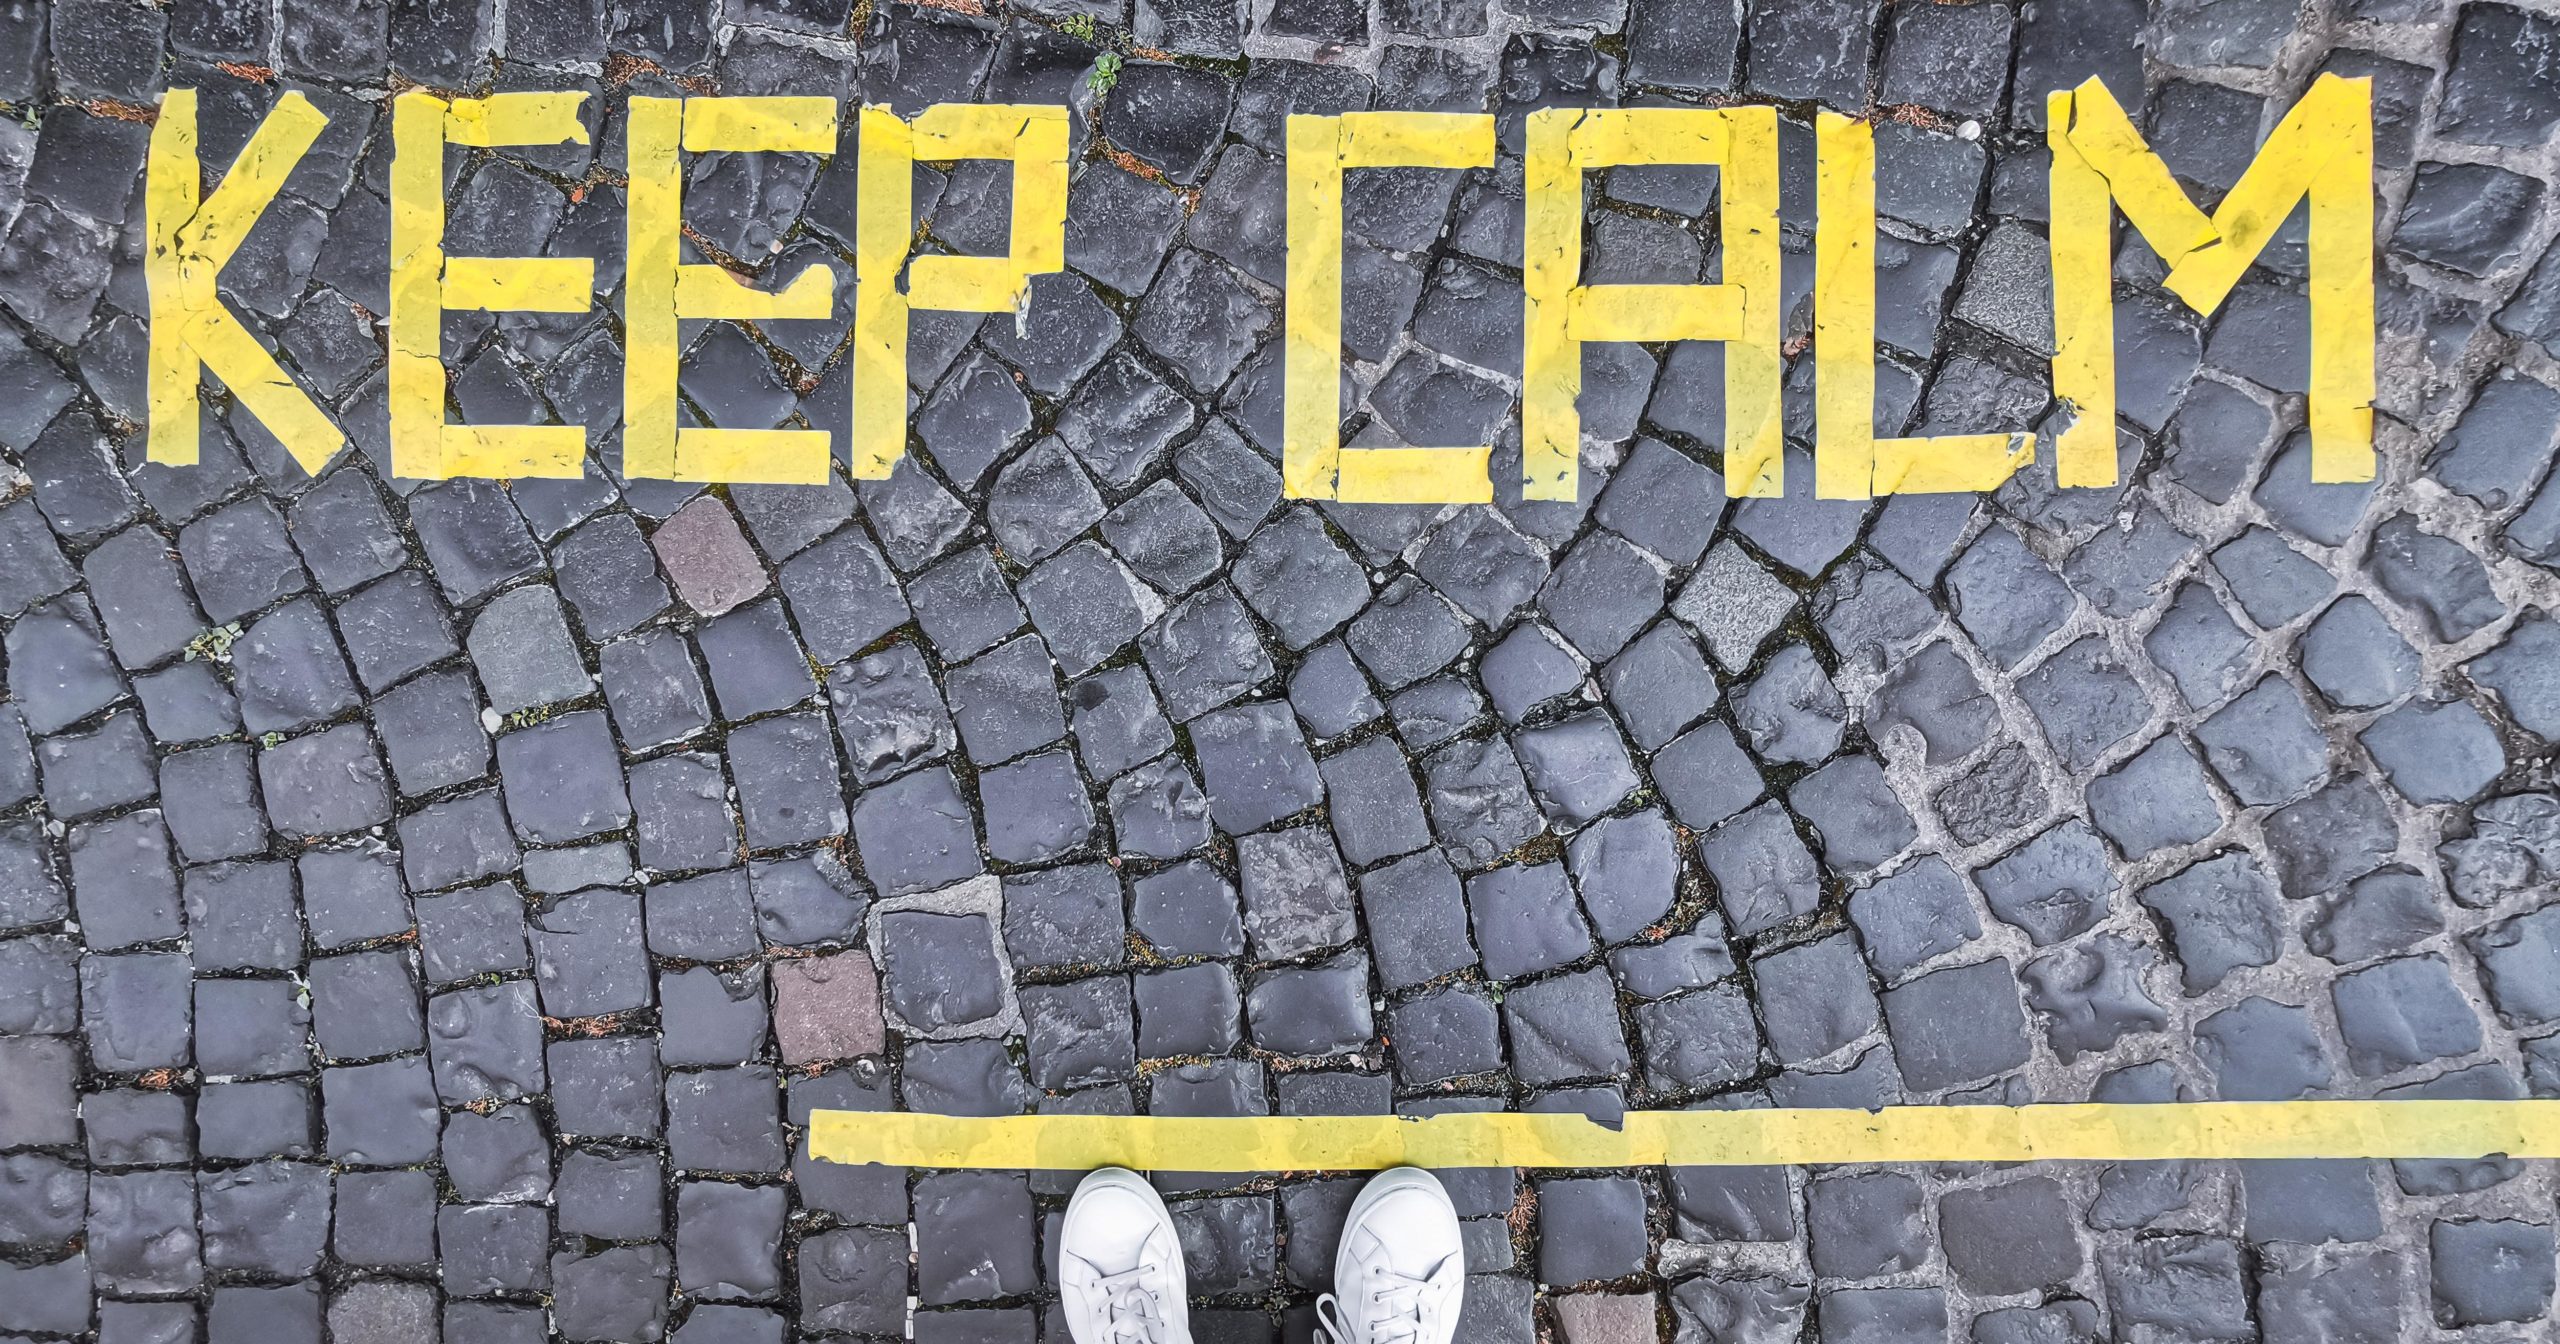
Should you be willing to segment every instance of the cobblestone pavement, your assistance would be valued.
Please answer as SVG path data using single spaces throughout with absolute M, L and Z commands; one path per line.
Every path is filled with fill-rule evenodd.
M 1215 1114 L 2560 1093 L 2560 814 L 2547 743 L 2560 733 L 2560 485 L 2540 488 L 2560 423 L 2559 6 L 2434 0 L 1784 0 L 1737 21 L 1727 0 L 1259 0 L 1018 0 L 1005 15 L 805 0 L 413 0 L 378 6 L 246 0 L 0 2 L 0 385 L 0 605 L 9 693 L 0 757 L 0 1336 L 232 1344 L 900 1337 L 938 1344 L 1057 1342 L 1046 1261 L 1065 1178 L 820 1167 L 799 1153 L 811 1108 Z M 1283 115 L 1369 106 L 1499 111 L 1502 167 L 1354 175 L 1346 266 L 1354 443 L 1517 441 L 1521 113 L 1538 106 L 1772 99 L 1788 109 L 1790 334 L 1806 330 L 1811 106 L 1879 112 L 1884 417 L 1943 432 L 2047 420 L 2042 95 L 2100 73 L 2203 200 L 2320 70 L 2373 77 L 2381 136 L 2384 475 L 2373 487 L 2308 486 L 2301 246 L 2283 241 L 2212 322 L 2190 320 L 2139 243 L 2121 257 L 2123 489 L 2054 491 L 2049 458 L 1993 497 L 1724 501 L 1716 347 L 1593 348 L 1582 503 L 1436 509 L 1284 503 L 1276 467 Z M 2553 1171 L 2501 1160 L 1463 1174 L 1470 1344 L 1741 1342 L 2549 1339 Z M 1040 280 L 1027 319 L 918 316 L 914 451 L 887 482 L 797 489 L 617 482 L 620 95 L 684 91 L 1071 103 L 1078 111 L 1067 274 Z M 584 482 L 392 481 L 382 459 L 388 82 L 479 88 L 584 87 L 597 147 L 452 155 L 451 252 L 599 256 L 595 313 L 451 321 L 458 417 L 584 423 L 604 447 Z M 166 85 L 199 86 L 216 163 L 281 88 L 302 88 L 333 121 L 227 276 L 229 295 L 364 449 L 311 480 L 244 414 L 217 415 L 196 469 L 141 466 L 143 108 Z M 1351 1179 L 1168 1177 L 1210 1340 L 1303 1339 Z M 702 155 L 687 207 L 699 251 L 784 272 L 846 260 L 856 191 L 852 157 Z M 709 423 L 843 425 L 845 318 L 692 329 L 685 391 Z M 1647 167 L 1595 179 L 1592 279 L 1691 281 L 1713 264 L 1712 172 Z M 986 163 L 915 175 L 925 232 L 954 251 L 1002 247 L 1008 183 Z

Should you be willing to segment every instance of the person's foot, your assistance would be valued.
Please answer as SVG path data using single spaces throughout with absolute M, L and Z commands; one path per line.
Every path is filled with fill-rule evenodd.
M 1071 1198 L 1061 1226 L 1060 1261 L 1062 1305 L 1074 1344 L 1190 1344 L 1187 1308 L 1187 1275 L 1177 1234 L 1165 1204 L 1145 1179 L 1124 1168 L 1103 1168 L 1086 1175 Z
M 1350 1210 L 1336 1256 L 1334 1290 L 1317 1301 L 1322 1331 L 1337 1344 L 1451 1344 L 1461 1306 L 1465 1273 L 1461 1231 L 1452 1203 L 1438 1180 L 1426 1170 L 1403 1166 L 1381 1173 L 1366 1186 Z

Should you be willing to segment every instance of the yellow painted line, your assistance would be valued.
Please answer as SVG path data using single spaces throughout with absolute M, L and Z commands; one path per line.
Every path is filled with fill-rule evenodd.
M 1385 1116 L 1194 1118 L 1061 1115 L 971 1118 L 912 1113 L 817 1111 L 811 1121 L 811 1154 L 838 1163 L 940 1168 L 1083 1170 L 1103 1166 L 1214 1172 L 1373 1170 L 1395 1166 L 1577 1168 L 1664 1166 L 2211 1159 L 2560 1157 L 2560 1101 L 2403 1100 L 2224 1103 L 1889 1107 L 1877 1112 L 1824 1109 L 1629 1112 L 1616 1130 L 1577 1115 L 1489 1113 L 1414 1118 Z

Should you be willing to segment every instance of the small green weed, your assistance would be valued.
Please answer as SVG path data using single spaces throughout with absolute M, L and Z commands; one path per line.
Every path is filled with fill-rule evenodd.
M 202 632 L 187 642 L 184 648 L 187 662 L 202 659 L 216 661 L 226 660 L 234 643 L 244 632 L 238 623 L 231 623 Z

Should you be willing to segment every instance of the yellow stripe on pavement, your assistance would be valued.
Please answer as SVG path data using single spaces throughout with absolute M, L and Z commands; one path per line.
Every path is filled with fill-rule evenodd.
M 1375 1170 L 1394 1166 L 1576 1168 L 1671 1166 L 2212 1159 L 2560 1157 L 2560 1101 L 2401 1100 L 1991 1106 L 1899 1106 L 1876 1111 L 1809 1109 L 1629 1112 L 1616 1130 L 1574 1114 L 1476 1113 L 1426 1117 L 1362 1116 L 1203 1118 L 1056 1115 L 974 1118 L 895 1112 L 817 1111 L 811 1121 L 811 1154 L 838 1163 L 938 1168 L 1084 1170 L 1104 1166 L 1211 1172 Z

